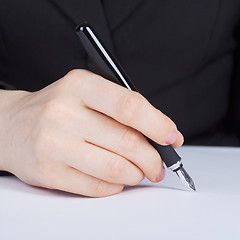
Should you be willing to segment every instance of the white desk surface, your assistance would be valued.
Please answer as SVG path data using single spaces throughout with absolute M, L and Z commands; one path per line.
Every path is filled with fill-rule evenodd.
M 181 239 L 202 240 L 206 239 L 229 240 L 240 239 L 240 148 L 181 147 L 178 151 L 183 158 L 184 165 L 194 179 L 198 192 L 188 191 L 175 175 L 169 169 L 164 181 L 158 184 L 153 184 L 145 180 L 135 187 L 127 187 L 121 194 L 110 197 L 97 199 L 83 197 L 58 191 L 35 188 L 24 184 L 14 177 L 0 177 L 0 240 L 20 239 L 29 240 L 43 240 L 52 239 L 56 240 L 77 239 L 85 240 L 92 239 L 134 239 L 138 240 L 143 239 Z

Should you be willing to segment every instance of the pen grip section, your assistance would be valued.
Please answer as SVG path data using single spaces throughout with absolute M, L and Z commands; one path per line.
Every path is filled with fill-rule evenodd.
M 148 138 L 147 137 L 148 142 L 155 148 L 160 155 L 163 161 L 168 168 L 175 164 L 179 161 L 181 160 L 181 158 L 174 149 L 171 145 L 164 146 L 160 145 L 152 140 Z

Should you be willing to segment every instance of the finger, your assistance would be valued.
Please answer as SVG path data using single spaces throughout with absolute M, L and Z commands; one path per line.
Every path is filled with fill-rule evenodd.
M 95 111 L 89 109 L 84 113 L 88 121 L 88 128 L 84 128 L 82 131 L 82 135 L 85 140 L 103 148 L 109 150 L 122 156 L 130 161 L 140 168 L 144 174 L 150 181 L 154 182 L 159 181 L 158 176 L 162 169 L 163 165 L 161 158 L 157 151 L 153 148 L 142 134 L 136 130 L 130 127 L 124 125 L 105 115 Z
M 81 146 L 76 148 L 74 147 L 70 149 L 72 157 L 67 159 L 67 164 L 72 167 L 80 171 L 97 178 L 111 183 L 134 185 L 138 184 L 143 178 L 143 174 L 140 169 L 130 162 L 121 156 L 107 150 L 91 144 L 86 142 L 85 144 L 81 144 Z
M 63 172 L 58 173 L 58 176 L 59 175 L 54 183 L 54 186 L 48 185 L 50 186 L 44 186 L 44 187 L 52 189 L 56 189 L 68 192 L 86 196 L 93 197 L 104 197 L 112 195 L 119 193 L 123 190 L 124 186 L 125 185 L 117 184 L 112 184 L 88 175 L 77 170 L 66 166 L 66 168 L 64 168 Z
M 184 141 L 184 138 L 182 134 L 178 131 L 178 137 L 176 141 L 172 144 L 173 148 L 176 148 L 174 149 L 178 148 L 183 145 Z
M 134 128 L 153 140 L 162 145 L 168 145 L 174 143 L 177 137 L 176 131 L 177 129 L 173 121 L 157 109 L 152 106 L 143 96 L 136 92 L 129 90 L 88 71 L 79 71 L 75 71 L 75 74 L 70 75 L 72 78 L 79 79 L 79 86 L 75 87 L 75 96 L 81 96 L 83 105 L 103 113 L 130 127 Z M 80 81 L 80 79 L 87 79 L 87 81 Z

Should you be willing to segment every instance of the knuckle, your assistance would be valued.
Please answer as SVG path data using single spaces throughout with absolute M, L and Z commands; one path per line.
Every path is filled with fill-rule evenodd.
M 138 184 L 142 181 L 144 176 L 143 176 L 142 172 L 141 174 L 139 174 L 129 183 L 128 184 L 128 185 L 133 186 L 137 185 Z
M 125 162 L 119 159 L 111 159 L 108 164 L 107 166 L 108 166 L 107 172 L 106 175 L 108 176 L 106 176 L 110 181 L 114 181 L 119 180 L 123 175 L 124 177 L 124 171 L 126 166 Z
M 124 184 L 120 184 L 118 187 L 117 191 L 114 193 L 117 194 L 122 192 L 124 188 Z
M 139 184 L 144 178 L 144 175 L 142 173 L 141 176 L 138 178 L 136 180 L 134 184 L 135 185 Z
M 71 87 L 76 87 L 76 85 L 81 85 L 85 77 L 87 70 L 81 69 L 74 69 L 70 71 L 61 79 L 61 86 L 63 89 Z
M 161 165 L 160 161 L 156 161 L 156 160 L 151 164 L 150 164 L 149 168 L 149 172 L 153 174 L 155 178 L 156 173 L 158 173 L 158 171 Z
M 155 179 L 158 173 L 159 173 L 159 169 L 161 168 L 161 158 L 159 157 L 157 158 L 152 159 L 152 162 L 148 164 L 147 169 L 146 167 L 146 172 L 149 177 L 153 179 Z
M 117 114 L 120 120 L 121 118 L 124 122 L 131 123 L 136 119 L 139 114 L 140 111 L 143 103 L 143 98 L 139 93 L 135 92 L 131 92 L 129 91 L 128 93 L 124 93 L 119 99 Z
M 74 93 L 76 88 L 78 91 L 78 96 L 83 96 L 88 92 L 90 91 L 89 88 L 91 85 L 92 80 L 99 77 L 99 76 L 87 70 L 83 69 L 75 69 L 73 70 L 72 70 L 64 76 L 65 77 L 61 79 L 59 86 L 61 90 L 66 91 L 66 89 L 70 91 L 68 92 L 74 91 Z
M 93 194 L 91 194 L 95 197 L 101 197 L 106 195 L 107 189 L 107 184 L 102 180 L 98 180 L 95 185 L 93 189 Z
M 78 69 L 72 69 L 72 70 L 68 72 L 65 76 L 67 78 L 74 79 L 79 77 L 80 75 L 81 77 L 82 70 Z
M 138 132 L 130 127 L 126 129 L 122 135 L 121 143 L 123 144 L 123 149 L 127 149 L 125 150 L 128 151 L 132 152 L 136 150 L 139 146 L 140 139 L 139 138 L 139 132 Z

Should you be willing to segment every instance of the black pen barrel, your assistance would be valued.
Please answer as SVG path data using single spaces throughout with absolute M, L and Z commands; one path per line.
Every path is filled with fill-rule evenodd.
M 87 24 L 82 24 L 77 26 L 76 31 L 81 41 L 81 42 L 89 57 L 94 64 L 100 75 L 105 78 L 131 90 L 139 92 L 132 82 L 120 64 L 114 56 L 109 52 L 106 49 L 103 45 L 99 40 L 96 35 L 92 30 Z M 180 157 L 171 145 L 166 146 L 162 146 L 158 144 L 152 140 L 146 137 L 149 143 L 157 150 L 167 167 L 171 167 L 175 164 L 181 161 Z

